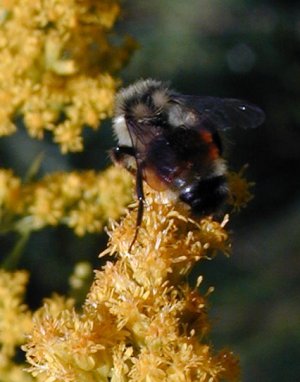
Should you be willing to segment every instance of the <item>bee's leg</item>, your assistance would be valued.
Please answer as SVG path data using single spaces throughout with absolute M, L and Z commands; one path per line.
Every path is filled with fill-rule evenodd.
M 136 179 L 136 193 L 138 201 L 138 207 L 135 234 L 129 248 L 129 252 L 137 238 L 138 232 L 141 225 L 143 216 L 144 208 L 144 200 L 143 179 L 142 168 L 136 157 L 136 153 L 135 149 L 131 146 L 116 146 L 112 151 L 111 149 L 110 155 L 112 159 L 115 163 L 121 164 L 131 172 L 135 173 Z M 136 168 L 133 172 L 131 166 L 128 166 L 128 157 L 135 159 Z
M 137 166 L 136 175 L 136 192 L 138 200 L 138 207 L 136 223 L 136 227 L 135 234 L 129 248 L 129 252 L 137 238 L 139 229 L 141 225 L 144 211 L 144 199 L 145 201 L 143 186 L 143 182 L 142 169 L 138 162 L 136 162 Z
M 136 192 L 138 200 L 138 205 L 137 222 L 136 224 L 138 228 L 141 224 L 143 215 L 144 207 L 144 199 L 145 201 L 143 186 L 143 178 L 142 173 L 141 166 L 138 166 L 137 168 L 136 179 Z
M 135 157 L 136 153 L 134 148 L 130 146 L 116 146 L 115 148 L 110 151 L 110 155 L 113 162 L 118 163 L 122 163 L 127 156 L 134 157 Z

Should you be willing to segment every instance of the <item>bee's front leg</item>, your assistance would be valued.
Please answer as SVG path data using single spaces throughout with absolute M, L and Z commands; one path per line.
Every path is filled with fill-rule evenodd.
M 130 146 L 117 146 L 110 151 L 110 156 L 113 162 L 123 165 L 126 160 L 126 158 L 131 157 L 131 158 L 136 156 L 136 152 L 134 148 Z
M 135 234 L 129 248 L 129 252 L 130 251 L 137 237 L 139 228 L 142 222 L 144 207 L 144 199 L 145 201 L 143 186 L 143 178 L 142 169 L 137 159 L 136 152 L 134 148 L 129 146 L 117 146 L 111 150 L 110 155 L 113 161 L 114 162 L 123 166 L 131 173 L 135 174 L 136 178 L 136 191 L 138 202 L 138 209 L 137 214 L 136 229 Z

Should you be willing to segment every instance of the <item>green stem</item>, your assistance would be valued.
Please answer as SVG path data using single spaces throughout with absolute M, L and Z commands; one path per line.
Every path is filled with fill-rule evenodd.
M 26 183 L 32 181 L 37 174 L 41 166 L 41 164 L 44 158 L 44 152 L 40 152 L 35 158 L 31 164 L 25 175 L 23 182 Z
M 3 261 L 1 265 L 1 267 L 8 270 L 12 270 L 16 269 L 18 265 L 25 246 L 30 236 L 30 230 L 27 231 L 22 233 L 19 239 L 10 253 Z

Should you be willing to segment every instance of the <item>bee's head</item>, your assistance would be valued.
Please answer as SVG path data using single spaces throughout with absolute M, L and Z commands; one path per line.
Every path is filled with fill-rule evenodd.
M 115 113 L 116 117 L 121 116 L 133 119 L 140 123 L 150 120 L 163 112 L 165 105 L 170 101 L 170 91 L 165 83 L 156 80 L 149 79 L 145 80 L 141 80 L 126 88 L 120 90 L 116 97 L 116 102 Z

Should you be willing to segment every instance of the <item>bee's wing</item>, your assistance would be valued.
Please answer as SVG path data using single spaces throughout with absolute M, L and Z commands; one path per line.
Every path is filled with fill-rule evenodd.
M 265 119 L 265 114 L 260 108 L 247 102 L 236 99 L 202 96 L 175 95 L 173 99 L 176 102 L 188 108 L 195 110 L 202 126 L 208 124 L 209 126 L 218 130 L 225 130 L 236 127 L 243 128 L 254 128 L 262 124 Z

